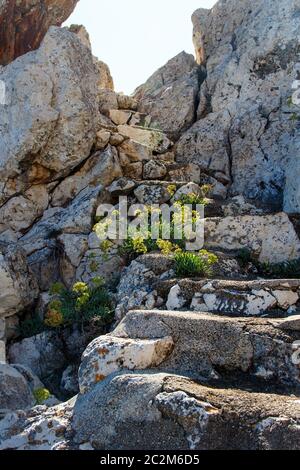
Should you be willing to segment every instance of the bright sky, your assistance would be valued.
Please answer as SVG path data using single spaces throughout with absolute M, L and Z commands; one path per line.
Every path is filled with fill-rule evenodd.
M 198 8 L 211 8 L 217 0 L 80 0 L 74 12 L 65 25 L 76 24 L 83 24 L 87 29 L 90 35 L 94 54 L 109 65 L 115 84 L 116 91 L 122 91 L 128 94 L 132 93 L 136 87 L 143 83 L 160 67 L 173 57 L 183 50 L 190 53 L 194 53 L 192 41 L 192 30 L 191 15 Z

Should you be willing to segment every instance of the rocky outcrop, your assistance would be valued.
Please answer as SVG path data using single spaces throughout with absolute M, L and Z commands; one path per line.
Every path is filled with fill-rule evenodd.
M 0 119 L 0 151 L 1 155 L 0 168 L 1 181 L 0 190 L 0 200 L 2 204 L 16 194 L 28 189 L 34 184 L 46 184 L 60 177 L 65 176 L 89 156 L 95 137 L 98 120 L 97 97 L 97 74 L 91 55 L 76 36 L 65 29 L 51 27 L 38 50 L 22 57 L 0 70 L 0 79 L 6 84 L 6 96 Z M 21 125 L 19 119 L 21 114 L 24 118 Z M 30 203 L 22 201 L 25 205 Z
M 6 65 L 18 57 L 39 47 L 50 26 L 60 26 L 72 13 L 78 1 L 79 0 L 46 0 L 42 2 L 33 0 L 2 0 L 0 4 L 0 43 L 1 47 L 0 58 L 0 65 Z
M 300 256 L 297 167 L 294 160 L 298 147 L 296 105 L 288 90 L 295 89 L 296 56 L 299 8 L 297 1 L 221 0 L 211 11 L 199 10 L 193 16 L 197 60 L 182 52 L 152 76 L 132 97 L 115 92 L 108 67 L 92 55 L 88 33 L 83 26 L 51 27 L 38 49 L 0 68 L 1 91 L 5 91 L 0 116 L 0 274 L 2 289 L 0 296 L 0 407 L 4 416 L 0 421 L 0 449 L 44 450 L 141 449 L 299 449 L 299 333 L 300 285 Z M 99 203 L 109 204 L 109 218 L 120 213 L 119 196 L 127 196 L 128 207 L 133 204 L 204 205 L 204 248 L 212 251 L 185 252 L 187 233 L 181 242 L 172 226 L 180 222 L 175 216 L 170 227 L 172 243 L 134 237 L 124 243 L 110 229 L 110 240 L 100 242 L 104 221 Z M 36 407 L 36 388 L 46 387 L 61 400 L 80 393 L 70 402 L 49 408 L 56 401 Z M 150 208 L 152 223 L 164 224 Z
M 67 436 L 71 429 L 70 425 L 74 403 L 74 399 L 70 401 L 52 408 L 47 409 L 45 405 L 34 408 L 27 412 L 19 411 L 7 414 L 4 419 L 0 421 L 0 450 L 8 449 L 13 450 L 60 450 L 72 446 L 72 444 L 67 444 Z
M 202 78 L 201 69 L 197 65 L 193 56 L 183 52 L 172 59 L 164 66 L 152 75 L 145 84 L 139 87 L 135 92 L 135 97 L 138 101 L 138 111 L 147 114 L 151 116 L 151 127 L 156 127 L 162 130 L 170 136 L 173 140 L 178 138 L 182 132 L 186 130 L 194 123 L 198 101 L 199 83 Z
M 296 174 L 292 179 L 286 171 L 287 167 L 294 168 L 297 157 L 289 142 L 299 133 L 297 117 L 300 109 L 292 103 L 293 83 L 298 78 L 299 44 L 295 38 L 299 36 L 299 1 L 289 0 L 283 3 L 279 0 L 247 0 L 240 2 L 230 1 L 220 1 L 210 10 L 199 9 L 193 14 L 194 32 L 194 40 L 198 62 L 206 68 L 207 77 L 201 87 L 198 121 L 180 139 L 177 149 L 177 160 L 181 162 L 186 160 L 199 162 L 203 170 L 207 170 L 213 175 L 220 172 L 232 180 L 231 194 L 243 194 L 247 197 L 282 206 L 283 191 L 290 192 L 296 181 Z M 286 194 L 286 208 L 294 212 L 298 203 L 289 204 L 291 196 Z

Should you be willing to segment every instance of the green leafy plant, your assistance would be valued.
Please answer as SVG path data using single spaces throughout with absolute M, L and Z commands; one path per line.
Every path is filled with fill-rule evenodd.
M 50 390 L 48 390 L 44 388 L 38 388 L 33 391 L 33 395 L 36 401 L 36 405 L 41 405 L 46 401 L 48 400 L 51 395 L 49 391 Z
M 237 255 L 237 257 L 242 267 L 245 267 L 248 263 L 253 262 L 254 262 L 254 257 L 251 251 L 247 248 L 244 248 L 240 249 Z
M 94 319 L 103 324 L 109 323 L 113 317 L 111 301 L 110 297 L 104 285 L 103 279 L 99 277 L 94 277 L 90 284 L 79 282 L 75 283 L 70 290 L 65 288 L 61 289 L 54 300 L 50 303 L 48 312 L 45 317 L 45 325 L 51 328 L 56 328 L 62 326 L 69 326 L 73 324 L 84 324 Z
M 209 184 L 205 184 L 201 186 L 201 192 L 203 197 L 208 197 L 210 193 L 211 193 L 213 189 L 213 185 Z
M 199 205 L 207 205 L 209 201 L 207 199 L 200 195 L 195 193 L 190 193 L 188 194 L 183 194 L 180 198 L 178 202 L 182 205 L 194 205 L 192 206 Z
M 212 266 L 219 261 L 218 260 L 217 256 L 205 250 L 202 250 L 198 253 L 180 251 L 176 252 L 174 256 L 175 264 L 175 269 L 176 275 L 181 277 L 188 276 L 186 277 L 209 276 L 212 274 Z
M 26 338 L 34 336 L 39 334 L 43 332 L 45 328 L 44 325 L 43 321 L 41 319 L 38 315 L 34 315 L 33 317 L 26 319 L 21 322 L 20 323 L 18 330 L 18 332 L 22 338 Z
M 174 185 L 170 184 L 169 186 L 168 184 L 167 191 L 168 193 L 172 198 L 176 192 L 177 188 L 176 185 Z
M 292 279 L 300 279 L 300 259 L 296 259 L 298 260 L 288 261 L 281 263 L 272 264 L 266 263 L 260 265 L 260 270 L 264 276 L 274 277 Z

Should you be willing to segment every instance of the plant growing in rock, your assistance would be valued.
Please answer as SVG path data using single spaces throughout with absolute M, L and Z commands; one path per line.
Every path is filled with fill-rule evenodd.
M 253 262 L 254 262 L 254 257 L 251 251 L 247 248 L 243 248 L 241 249 L 240 249 L 237 255 L 237 259 L 238 259 L 242 267 L 245 267 L 248 263 Z
M 170 184 L 169 186 L 168 184 L 167 191 L 172 198 L 176 192 L 177 187 L 175 186 L 177 185 L 174 185 Z
M 18 332 L 22 338 L 26 338 L 31 337 L 37 335 L 41 333 L 45 330 L 45 326 L 43 322 L 39 316 L 38 315 L 34 315 L 34 316 L 30 318 L 26 318 L 25 320 L 21 321 L 18 330 Z
M 51 395 L 49 391 L 50 390 L 48 390 L 44 388 L 38 388 L 33 391 L 33 395 L 36 401 L 36 405 L 41 405 L 46 401 L 48 400 Z
M 194 193 L 190 193 L 188 194 L 183 194 L 180 198 L 178 202 L 182 205 L 190 205 L 194 206 L 199 205 L 207 205 L 209 201 L 204 197 L 198 194 Z
M 205 184 L 201 186 L 201 192 L 203 197 L 208 197 L 211 192 L 213 189 L 213 185 L 209 184 Z
M 205 250 L 202 250 L 198 253 L 187 252 L 181 251 L 177 251 L 174 256 L 175 264 L 175 271 L 177 276 L 184 277 L 210 276 L 212 273 L 212 266 L 218 262 L 218 259 L 216 255 Z
M 73 324 L 83 325 L 91 320 L 95 320 L 105 325 L 111 321 L 113 317 L 111 299 L 106 289 L 102 278 L 95 277 L 89 285 L 83 282 L 78 282 L 73 285 L 72 289 L 67 289 L 62 285 L 57 284 L 52 288 L 52 292 L 56 295 L 55 299 L 49 304 L 49 309 L 45 317 L 45 326 L 52 328 L 57 328 L 63 326 L 69 326 Z
M 300 259 L 288 261 L 281 263 L 272 264 L 266 263 L 259 265 L 260 270 L 264 276 L 280 278 L 300 279 Z

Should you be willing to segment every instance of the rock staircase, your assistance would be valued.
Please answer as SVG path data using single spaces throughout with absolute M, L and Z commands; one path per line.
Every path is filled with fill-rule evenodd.
M 137 256 L 122 272 L 116 295 L 116 322 L 113 331 L 92 341 L 83 354 L 79 374 L 80 395 L 74 399 L 40 414 L 33 411 L 25 418 L 14 413 L 12 433 L 11 422 L 2 421 L 2 448 L 115 449 L 283 449 L 299 448 L 300 426 L 300 366 L 299 353 L 300 323 L 297 314 L 300 309 L 300 279 L 274 279 L 261 277 L 254 263 L 240 259 L 239 250 L 245 246 L 251 249 L 261 263 L 272 259 L 279 263 L 286 257 L 294 257 L 300 251 L 299 242 L 292 224 L 284 213 L 270 214 L 238 198 L 223 200 L 219 193 L 221 183 L 202 174 L 196 165 L 177 165 L 166 163 L 165 152 L 152 160 L 145 160 L 140 179 L 124 176 L 114 181 L 106 190 L 110 200 L 117 208 L 119 196 L 126 195 L 131 204 L 171 204 L 182 194 L 201 194 L 201 184 L 212 183 L 212 196 L 205 208 L 205 247 L 212 249 L 219 258 L 210 278 L 179 278 L 175 275 L 173 258 L 157 251 Z M 119 241 L 115 242 L 102 256 L 100 269 L 109 276 L 117 273 L 111 259 L 117 256 Z M 89 252 L 99 251 L 99 243 L 94 235 Z M 167 170 L 160 179 L 152 171 L 163 167 Z M 57 424 L 46 433 L 45 429 L 51 421 Z M 150 163 L 151 171 L 147 178 L 145 168 Z M 57 430 L 60 424 L 63 429 L 60 436 Z

